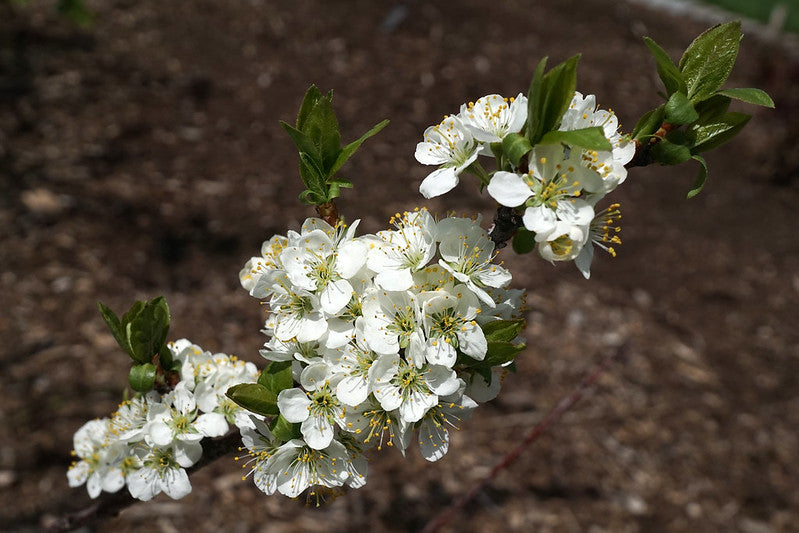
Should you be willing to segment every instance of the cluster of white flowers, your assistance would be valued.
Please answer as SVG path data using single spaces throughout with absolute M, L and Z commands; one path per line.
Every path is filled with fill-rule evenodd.
M 594 244 L 614 255 L 613 244 L 620 243 L 617 223 L 620 217 L 617 203 L 597 212 L 595 205 L 626 179 L 626 165 L 635 155 L 635 145 L 629 138 L 620 134 L 617 117 L 611 112 L 597 108 L 595 97 L 576 92 L 560 124 L 559 131 L 569 131 L 599 126 L 612 147 L 611 151 L 601 152 L 558 144 L 538 144 L 528 156 L 528 167 L 494 171 L 487 186 L 488 193 L 501 205 L 514 208 L 524 208 L 523 219 L 525 228 L 534 233 L 540 255 L 550 261 L 573 260 L 585 277 L 589 278 Z M 521 93 L 514 100 L 492 94 L 462 106 L 459 114 L 446 117 L 441 123 L 426 129 L 423 142 L 417 145 L 416 158 L 420 163 L 440 166 L 421 183 L 420 192 L 428 198 L 444 194 L 457 185 L 459 175 L 477 160 L 478 155 L 493 156 L 489 143 L 500 142 L 508 133 L 519 133 L 527 118 L 527 100 Z
M 201 439 L 225 435 L 231 423 L 240 427 L 253 425 L 247 413 L 224 395 L 229 386 L 256 380 L 259 372 L 254 365 L 223 354 L 212 354 L 183 339 L 168 345 L 175 359 L 181 363 L 180 380 L 171 391 L 163 395 L 153 391 L 123 402 L 111 417 L 89 421 L 75 433 L 73 441 L 75 461 L 67 473 L 69 485 L 74 488 L 86 483 L 89 495 L 95 499 L 102 491 L 116 492 L 126 485 L 133 498 L 146 501 L 163 492 L 175 499 L 182 498 L 192 490 L 185 469 L 195 464 L 203 454 Z
M 449 430 L 471 414 L 478 401 L 488 401 L 498 393 L 503 367 L 491 365 L 491 352 L 482 326 L 492 321 L 520 319 L 523 291 L 506 288 L 512 275 L 494 260 L 494 245 L 477 219 L 448 217 L 438 221 L 424 209 L 393 216 L 394 229 L 356 237 L 357 223 L 333 227 L 318 218 L 307 218 L 299 232 L 273 237 L 263 244 L 261 255 L 248 261 L 240 274 L 241 284 L 252 296 L 269 301 L 264 333 L 270 337 L 260 354 L 270 361 L 291 361 L 296 386 L 280 391 L 276 402 L 284 421 L 299 425 L 299 437 L 284 442 L 274 436 L 265 422 L 254 419 L 252 428 L 242 430 L 253 480 L 262 491 L 296 497 L 308 487 L 363 486 L 368 467 L 362 453 L 370 448 L 397 447 L 404 453 L 417 429 L 421 454 L 431 462 L 440 459 L 449 449 Z M 486 365 L 480 373 L 474 369 L 481 362 Z

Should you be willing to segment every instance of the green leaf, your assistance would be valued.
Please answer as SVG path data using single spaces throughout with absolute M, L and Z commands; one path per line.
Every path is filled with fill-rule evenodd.
M 631 135 L 633 139 L 638 140 L 642 139 L 654 134 L 661 127 L 665 113 L 665 105 L 662 105 L 646 113 L 640 118 Z
M 292 361 L 278 362 L 274 361 L 269 363 L 259 376 L 257 383 L 263 386 L 276 396 L 283 390 L 293 387 L 292 367 Z
M 696 154 L 710 150 L 719 146 L 727 142 L 736 136 L 746 124 L 750 120 L 751 116 L 746 114 L 731 112 L 725 114 L 711 122 L 703 124 L 696 124 L 688 129 L 687 134 L 692 146 L 691 152 Z
M 112 334 L 119 346 L 127 353 L 128 351 L 128 346 L 126 334 L 121 322 L 112 310 L 100 302 L 97 303 L 99 312 L 111 331 Z
M 517 133 L 508 133 L 503 139 L 501 143 L 502 149 L 514 167 L 518 167 L 523 157 L 532 150 L 532 146 L 527 138 Z
M 544 95 L 543 86 L 543 77 L 548 57 L 544 57 L 540 61 L 534 73 L 528 92 L 528 117 L 525 125 L 524 132 L 531 145 L 535 145 L 543 134 L 543 125 L 541 113 L 543 106 Z
M 543 84 L 544 100 L 539 111 L 542 117 L 542 123 L 541 136 L 552 130 L 556 130 L 560 123 L 574 96 L 576 88 L 576 70 L 580 57 L 579 53 L 555 67 L 543 76 Z M 538 144 L 531 140 L 532 145 Z
M 280 125 L 284 128 L 291 138 L 299 152 L 308 154 L 318 165 L 322 165 L 322 159 L 318 149 L 310 137 L 303 132 L 295 128 L 286 122 L 280 121 Z
M 389 124 L 389 120 L 383 120 L 368 131 L 355 141 L 352 142 L 345 146 L 340 152 L 331 168 L 329 169 L 327 177 L 329 178 L 333 176 L 354 153 L 361 145 L 365 141 L 378 133 Z
M 605 136 L 602 127 L 591 127 L 582 129 L 567 131 L 550 131 L 543 136 L 538 144 L 555 144 L 560 143 L 583 148 L 590 150 L 605 151 L 612 151 L 612 146 Z
M 665 165 L 676 165 L 691 159 L 691 150 L 686 144 L 684 137 L 680 131 L 672 131 L 652 147 L 651 154 L 656 162 Z
M 772 108 L 776 107 L 772 99 L 765 91 L 754 88 L 734 88 L 720 91 L 717 94 L 745 102 L 766 107 Z
M 130 348 L 130 356 L 139 363 L 146 363 L 151 362 L 153 357 L 165 342 L 169 330 L 170 316 L 168 307 L 163 297 L 158 297 L 147 303 L 141 310 L 126 326 L 127 341 Z
M 719 94 L 716 94 L 710 98 L 701 102 L 695 106 L 699 116 L 692 128 L 697 124 L 706 124 L 715 122 L 726 113 L 730 104 L 731 100 L 730 98 Z
M 528 230 L 526 228 L 520 227 L 516 232 L 513 238 L 512 245 L 514 251 L 518 254 L 525 254 L 529 253 L 534 249 L 536 244 L 535 237 L 535 233 Z
M 692 102 L 697 103 L 710 97 L 724 84 L 733 68 L 738 52 L 741 37 L 739 20 L 717 25 L 703 33 L 694 40 L 682 56 L 679 64 L 679 68 L 685 80 L 688 91 L 687 95 Z
M 339 127 L 332 105 L 332 90 L 327 95 L 317 99 L 306 119 L 301 130 L 311 138 L 321 157 L 321 168 L 326 171 L 332 167 L 341 151 Z
M 488 347 L 486 355 L 484 359 L 479 366 L 487 366 L 491 367 L 500 365 L 511 361 L 520 353 L 526 349 L 525 343 L 514 344 L 507 342 L 488 342 Z
M 323 98 L 321 91 L 314 85 L 311 85 L 304 96 L 297 118 L 296 126 L 298 130 L 304 131 L 310 115 L 319 100 Z
M 681 125 L 690 123 L 696 121 L 699 117 L 699 115 L 691 102 L 686 95 L 681 92 L 675 92 L 670 97 L 664 108 L 665 112 L 664 118 L 666 122 L 675 125 Z
M 276 438 L 286 442 L 297 438 L 301 438 L 300 425 L 299 423 L 290 423 L 281 415 L 275 418 L 274 418 L 270 425 L 270 430 Z
M 340 196 L 340 188 L 352 188 L 353 184 L 349 180 L 343 179 L 335 179 L 328 182 L 328 193 L 326 199 L 328 202 Z
M 142 301 L 136 301 L 126 313 L 122 317 L 120 321 L 121 327 L 125 330 L 127 329 L 127 325 L 146 307 L 146 303 Z M 127 335 L 126 337 L 126 344 L 127 342 Z
M 238 405 L 252 412 L 266 416 L 272 416 L 280 414 L 277 404 L 277 395 L 273 393 L 261 384 L 257 383 L 245 383 L 230 387 L 225 395 Z
M 683 92 L 687 92 L 686 83 L 680 71 L 671 58 L 655 41 L 648 37 L 643 37 L 644 42 L 656 60 L 658 74 L 664 85 L 669 96 L 678 91 Z
M 700 163 L 700 168 L 698 176 L 691 190 L 687 194 L 688 199 L 692 198 L 701 192 L 705 184 L 707 177 L 707 166 L 704 158 L 698 155 L 695 155 L 691 157 Z
M 317 160 L 304 151 L 299 154 L 300 162 L 300 173 L 302 181 L 309 190 L 313 191 L 316 197 L 321 198 L 326 198 L 327 192 L 327 186 L 325 176 L 325 171 L 319 167 Z
M 151 363 L 144 363 L 146 364 L 135 365 L 131 367 L 129 374 L 129 383 L 132 389 L 138 392 L 147 392 L 153 389 L 156 373 L 156 367 Z
M 525 324 L 524 320 L 493 320 L 481 326 L 484 334 L 488 342 L 508 342 L 513 340 L 520 334 L 523 329 Z

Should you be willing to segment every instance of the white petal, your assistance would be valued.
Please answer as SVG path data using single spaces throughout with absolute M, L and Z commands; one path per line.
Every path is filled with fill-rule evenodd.
M 103 491 L 113 493 L 118 491 L 125 486 L 125 477 L 122 470 L 118 468 L 110 468 L 105 474 L 102 479 L 102 487 Z
M 517 174 L 504 171 L 500 171 L 495 173 L 487 187 L 488 194 L 502 205 L 509 207 L 516 207 L 521 205 L 532 195 L 532 191 L 525 181 Z
M 350 283 L 346 279 L 328 283 L 320 296 L 320 303 L 323 311 L 331 315 L 336 315 L 349 303 L 352 297 L 353 289 Z
M 437 365 L 431 365 L 425 375 L 425 380 L 431 390 L 442 397 L 456 392 L 460 386 L 461 382 L 454 371 L 443 366 Z
M 447 453 L 449 444 L 449 435 L 447 430 L 442 426 L 437 426 L 428 420 L 424 420 L 419 427 L 419 442 L 421 453 L 426 460 L 433 462 L 439 460 Z
M 195 421 L 193 425 L 200 433 L 202 435 L 206 437 L 216 437 L 225 435 L 229 428 L 225 416 L 219 413 L 206 413 L 199 416 Z
M 98 497 L 102 491 L 102 481 L 100 476 L 98 472 L 94 472 L 88 477 L 86 485 L 87 491 L 90 497 L 93 499 Z
M 345 279 L 351 278 L 357 274 L 360 269 L 364 266 L 366 259 L 366 247 L 364 243 L 360 241 L 353 240 L 342 243 L 339 247 L 336 256 L 336 270 L 341 277 Z
M 303 343 L 317 340 L 323 336 L 327 329 L 326 321 L 325 320 L 321 313 L 314 311 L 303 317 L 299 322 L 299 330 L 296 335 L 297 341 Z
M 142 501 L 148 501 L 161 492 L 161 487 L 157 472 L 151 468 L 141 468 L 127 475 L 127 485 L 131 496 Z
M 401 270 L 387 270 L 380 273 L 375 276 L 374 280 L 377 285 L 385 290 L 394 291 L 401 291 L 409 289 L 413 284 L 413 280 L 410 269 L 406 268 Z
M 479 326 L 466 323 L 458 333 L 459 347 L 463 353 L 477 360 L 484 360 L 487 350 L 487 341 L 483 332 Z
M 195 464 L 202 457 L 202 445 L 198 442 L 176 441 L 173 446 L 175 461 L 182 467 L 187 468 Z
M 420 193 L 426 198 L 432 198 L 446 193 L 453 189 L 458 184 L 459 180 L 454 167 L 446 167 L 438 169 L 427 176 L 420 185 Z
M 586 279 L 590 279 L 590 267 L 593 259 L 594 253 L 593 245 L 589 242 L 583 248 L 574 260 L 575 264 Z
M 280 411 L 286 420 L 293 423 L 302 422 L 308 418 L 309 414 L 309 407 L 311 403 L 305 392 L 298 388 L 282 390 L 278 395 L 277 403 Z
M 301 423 L 301 432 L 306 442 L 311 448 L 319 450 L 327 448 L 330 444 L 333 438 L 334 432 L 332 426 L 324 416 L 317 416 L 313 417 L 309 417 Z
M 171 444 L 174 439 L 174 435 L 172 429 L 168 427 L 166 423 L 162 422 L 155 422 L 150 425 L 148 433 L 149 438 L 146 440 L 157 446 L 165 446 Z
M 411 423 L 419 421 L 429 409 L 436 405 L 439 397 L 435 394 L 415 391 L 399 406 L 399 414 L 405 422 Z
M 84 484 L 88 478 L 90 469 L 89 464 L 85 461 L 79 461 L 68 470 L 67 474 L 69 486 L 74 488 Z
M 192 489 L 189 480 L 188 475 L 185 470 L 181 468 L 182 469 L 170 469 L 165 472 L 161 481 L 163 491 L 169 496 L 174 499 L 181 499 L 190 493 Z
M 365 401 L 369 393 L 369 381 L 363 376 L 347 376 L 339 382 L 336 388 L 336 395 L 341 402 L 349 406 L 355 407 Z
M 525 228 L 535 233 L 545 239 L 555 229 L 557 220 L 554 211 L 544 206 L 538 206 L 536 207 L 528 207 L 523 216 L 523 221 Z
M 441 365 L 450 368 L 455 364 L 457 357 L 457 352 L 449 343 L 443 342 L 441 338 L 437 339 L 429 340 L 426 349 L 426 360 L 432 364 Z

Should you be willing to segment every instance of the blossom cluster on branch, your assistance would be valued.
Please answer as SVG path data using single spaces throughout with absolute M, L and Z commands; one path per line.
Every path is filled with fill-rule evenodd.
M 428 199 L 451 191 L 464 173 L 473 174 L 498 206 L 492 229 L 482 228 L 480 217 L 434 216 L 423 208 L 393 215 L 390 229 L 358 236 L 359 220 L 346 225 L 333 201 L 354 184 L 338 172 L 361 145 L 389 123 L 383 120 L 352 142 L 342 145 L 331 92 L 324 94 L 312 85 L 303 99 L 295 126 L 281 123 L 299 151 L 299 175 L 306 188 L 298 199 L 315 207 L 320 218 L 307 218 L 299 229 L 270 237 L 238 274 L 242 287 L 264 304 L 266 342 L 260 353 L 269 362 L 262 370 L 223 354 L 211 354 L 185 340 L 166 345 L 171 316 L 163 297 L 136 303 L 120 317 L 103 304 L 97 305 L 116 341 L 133 362 L 128 380 L 135 393 L 111 417 L 89 421 L 74 434 L 74 462 L 67 475 L 70 486 L 86 485 L 91 498 L 126 487 L 134 499 L 148 500 L 162 492 L 179 499 L 191 491 L 186 469 L 201 461 L 203 440 L 225 435 L 233 424 L 239 429 L 246 454 L 243 466 L 260 491 L 296 497 L 308 489 L 364 486 L 368 468 L 366 454 L 392 447 L 404 453 L 417 445 L 424 459 L 437 462 L 449 451 L 450 436 L 481 402 L 492 400 L 524 347 L 524 291 L 510 288 L 511 273 L 496 260 L 497 250 L 512 238 L 516 253 L 536 251 L 549 262 L 572 260 L 587 279 L 596 246 L 613 256 L 619 243 L 619 203 L 597 206 L 627 178 L 627 168 L 655 163 L 675 165 L 692 159 L 701 165 L 689 198 L 700 192 L 707 178 L 707 164 L 700 154 L 732 139 L 749 120 L 749 115 L 727 111 L 732 99 L 773 108 L 769 95 L 754 88 L 723 89 L 739 51 L 740 23 L 732 22 L 711 27 L 690 45 L 677 65 L 652 39 L 644 39 L 655 59 L 666 101 L 642 116 L 629 135 L 621 134 L 615 113 L 598 108 L 595 97 L 576 91 L 578 55 L 546 71 L 546 57 L 539 62 L 526 95 L 506 98 L 494 93 L 480 98 L 427 129 L 414 154 L 420 163 L 438 167 L 421 182 L 420 191 Z M 492 158 L 496 167 L 488 172 L 481 164 Z
M 254 483 L 268 495 L 277 491 L 293 498 L 311 486 L 363 486 L 367 470 L 364 451 L 394 446 L 404 453 L 415 439 L 424 457 L 433 462 L 447 453 L 450 433 L 478 404 L 494 397 L 499 392 L 503 370 L 523 348 L 519 338 L 523 291 L 506 288 L 512 275 L 494 260 L 494 245 L 477 219 L 450 217 L 437 220 L 424 209 L 393 216 L 394 228 L 371 235 L 355 236 L 358 223 L 333 227 L 319 219 L 307 218 L 300 231 L 273 237 L 264 243 L 261 255 L 248 261 L 240 275 L 241 284 L 251 295 L 269 302 L 264 332 L 270 337 L 260 354 L 291 376 L 285 384 L 299 384 L 276 391 L 277 414 L 267 408 L 261 413 L 271 418 L 270 423 L 257 422 L 255 428 L 244 432 Z M 257 411 L 260 404 L 251 398 L 258 392 L 241 386 L 230 396 Z M 261 401 L 267 401 L 268 383 L 261 392 Z
M 85 485 L 92 499 L 102 492 L 116 492 L 126 486 L 134 498 L 147 501 L 162 492 L 177 500 L 190 493 L 191 487 L 186 470 L 199 460 L 203 452 L 201 440 L 206 437 L 218 437 L 226 434 L 231 424 L 241 428 L 253 425 L 246 411 L 225 396 L 227 389 L 236 384 L 254 381 L 258 375 L 256 365 L 220 353 L 214 354 L 203 350 L 184 338 L 168 346 L 180 368 L 180 381 L 166 394 L 151 391 L 124 401 L 110 417 L 92 420 L 83 425 L 74 435 L 73 443 L 75 460 L 67 473 L 70 487 Z
M 635 155 L 636 146 L 630 137 L 618 133 L 619 123 L 614 113 L 597 108 L 595 96 L 575 92 L 561 120 L 557 131 L 568 133 L 598 126 L 608 143 L 607 150 L 588 149 L 569 143 L 568 137 L 553 136 L 553 141 L 536 145 L 522 158 L 514 163 L 497 148 L 506 138 L 521 131 L 528 119 L 528 99 L 521 94 L 514 98 L 505 98 L 495 93 L 461 106 L 459 114 L 446 117 L 440 124 L 427 128 L 415 154 L 420 163 L 440 166 L 425 178 L 419 191 L 428 198 L 446 193 L 457 185 L 461 172 L 472 171 L 482 179 L 489 195 L 503 206 L 523 209 L 522 220 L 524 226 L 532 235 L 540 255 L 551 262 L 573 260 L 585 277 L 589 278 L 595 245 L 615 256 L 614 244 L 620 244 L 618 220 L 620 215 L 618 203 L 597 211 L 596 205 L 626 179 L 627 173 L 625 166 Z M 499 169 L 489 175 L 479 163 L 478 155 L 498 159 Z

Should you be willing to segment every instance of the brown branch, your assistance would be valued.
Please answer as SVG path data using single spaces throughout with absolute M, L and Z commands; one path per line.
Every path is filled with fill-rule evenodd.
M 104 520 L 116 517 L 119 513 L 131 505 L 139 501 L 131 496 L 127 490 L 123 489 L 116 493 L 104 493 L 91 505 L 81 510 L 63 515 L 47 527 L 46 532 L 57 533 L 69 531 L 82 527 L 94 525 Z M 206 439 L 202 441 L 203 449 L 203 454 L 200 460 L 187 471 L 190 475 L 206 466 L 220 457 L 237 450 L 240 442 L 240 436 L 237 430 L 219 439 Z
M 339 221 L 340 216 L 335 202 L 331 200 L 331 201 L 316 206 L 316 210 L 318 214 L 322 219 L 333 227 L 335 227 Z
M 521 443 L 503 457 L 493 468 L 490 473 L 473 485 L 471 489 L 456 500 L 448 507 L 427 523 L 420 533 L 434 533 L 453 519 L 457 512 L 461 510 L 481 492 L 497 475 L 501 471 L 509 466 L 534 442 L 548 429 L 557 422 L 578 401 L 583 397 L 587 389 L 591 387 L 615 360 L 621 358 L 627 352 L 627 344 L 625 343 L 595 366 L 592 372 L 548 413 L 542 421 L 532 428 Z

